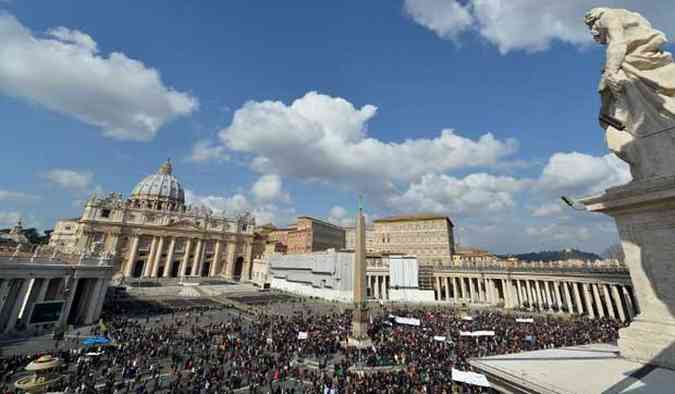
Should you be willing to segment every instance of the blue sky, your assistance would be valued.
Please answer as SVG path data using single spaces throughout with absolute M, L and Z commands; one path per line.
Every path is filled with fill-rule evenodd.
M 450 0 L 295 1 L 291 3 L 247 0 L 222 2 L 112 2 L 12 0 L 0 2 L 0 121 L 3 135 L 0 186 L 0 225 L 7 226 L 21 216 L 29 227 L 50 228 L 58 218 L 79 216 L 82 200 L 95 191 L 128 193 L 142 177 L 157 170 L 162 161 L 171 157 L 175 174 L 189 191 L 191 201 L 224 211 L 252 210 L 260 222 L 290 223 L 298 214 L 313 215 L 348 225 L 359 193 L 365 193 L 369 218 L 404 212 L 431 211 L 450 215 L 457 227 L 461 244 L 503 253 L 549 248 L 576 247 L 600 252 L 617 239 L 611 220 L 562 208 L 557 201 L 560 195 L 582 196 L 628 180 L 626 167 L 607 153 L 602 132 L 597 125 L 598 98 L 595 90 L 604 58 L 604 49 L 591 43 L 581 18 L 594 1 L 582 0 L 559 2 L 524 0 L 502 7 L 497 0 L 455 2 Z M 671 37 L 675 4 L 627 0 L 604 2 L 640 11 Z

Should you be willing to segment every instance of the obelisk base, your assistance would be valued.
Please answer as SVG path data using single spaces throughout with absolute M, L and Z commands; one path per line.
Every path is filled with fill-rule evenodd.
M 352 313 L 352 334 L 348 339 L 346 344 L 348 347 L 359 348 L 367 348 L 373 345 L 372 339 L 368 335 L 368 310 L 366 306 L 361 304 L 362 305 L 356 305 Z
M 675 370 L 675 176 L 651 178 L 632 182 L 626 185 L 609 189 L 599 196 L 585 198 L 580 201 L 591 211 L 604 213 L 615 219 L 625 255 L 625 262 L 629 270 L 637 299 L 636 312 L 640 312 L 629 327 L 620 330 L 618 344 L 622 356 L 628 359 Z

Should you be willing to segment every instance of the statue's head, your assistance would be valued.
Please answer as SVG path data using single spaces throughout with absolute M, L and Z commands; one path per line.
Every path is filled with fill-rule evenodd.
M 584 21 L 590 30 L 591 34 L 596 42 L 603 44 L 607 42 L 606 32 L 596 26 L 596 23 L 602 16 L 607 10 L 607 8 L 594 8 L 589 11 L 585 14 Z

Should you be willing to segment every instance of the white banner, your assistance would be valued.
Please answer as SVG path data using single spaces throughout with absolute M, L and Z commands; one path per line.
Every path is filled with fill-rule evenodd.
M 420 326 L 422 322 L 418 319 L 414 318 L 408 318 L 397 316 L 395 318 L 395 322 L 398 324 L 410 325 L 415 326 Z
M 452 380 L 469 384 L 474 385 L 485 387 L 491 387 L 485 375 L 480 374 L 472 372 L 466 372 L 462 371 L 452 368 Z
M 494 336 L 495 332 L 491 330 L 482 330 L 478 331 L 475 331 L 471 332 L 467 331 L 460 331 L 460 336 L 472 336 L 476 337 L 481 336 Z
M 308 333 L 306 332 L 299 332 L 298 335 L 298 339 L 307 339 L 308 337 Z
M 534 323 L 534 319 L 532 318 L 515 318 L 516 322 L 523 323 Z
M 438 341 L 444 341 L 446 340 L 446 336 L 435 336 L 434 335 L 433 340 Z
M 473 319 L 473 317 L 469 316 L 464 316 L 460 319 L 467 321 L 472 321 Z

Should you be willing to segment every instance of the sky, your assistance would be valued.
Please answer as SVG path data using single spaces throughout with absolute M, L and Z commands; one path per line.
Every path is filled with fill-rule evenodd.
M 49 230 L 59 218 L 78 217 L 90 193 L 128 192 L 169 158 L 191 204 L 203 204 L 218 213 L 253 212 L 259 224 L 287 225 L 299 215 L 311 215 L 342 225 L 352 224 L 361 194 L 369 220 L 400 213 L 431 212 L 450 216 L 460 246 L 483 248 L 499 254 L 568 247 L 601 252 L 618 240 L 613 221 L 600 215 L 576 211 L 560 204 L 559 196 L 587 196 L 631 180 L 627 166 L 608 152 L 597 120 L 599 101 L 596 89 L 604 59 L 604 48 L 592 42 L 583 22 L 583 14 L 598 3 L 590 0 L 367 0 L 269 2 L 258 0 L 164 2 L 159 0 L 102 2 L 78 1 L 0 0 L 0 168 L 0 226 L 10 226 L 22 217 L 25 226 Z M 670 38 L 675 37 L 675 2 L 606 0 L 602 4 L 639 11 Z

